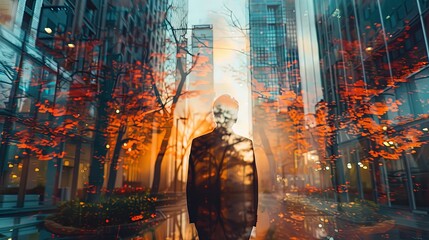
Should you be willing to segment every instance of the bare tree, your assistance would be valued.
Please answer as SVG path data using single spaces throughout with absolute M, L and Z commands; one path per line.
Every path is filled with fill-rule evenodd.
M 167 9 L 166 17 L 164 23 L 166 30 L 171 36 L 170 40 L 175 49 L 173 57 L 176 63 L 177 77 L 176 75 L 177 86 L 173 95 L 169 98 L 163 99 L 156 84 L 153 84 L 154 91 L 162 110 L 163 116 L 165 121 L 163 126 L 165 130 L 161 145 L 155 161 L 154 174 L 151 192 L 154 194 L 158 193 L 160 185 L 161 175 L 161 166 L 168 147 L 168 144 L 172 134 L 172 128 L 174 123 L 173 116 L 179 99 L 184 93 L 184 88 L 187 78 L 193 70 L 199 58 L 199 54 L 194 55 L 189 48 L 187 42 L 187 29 L 186 24 L 184 24 L 178 28 L 172 22 L 170 16 L 169 11 L 175 11 L 175 7 L 171 4 Z M 184 18 L 181 23 L 186 20 Z

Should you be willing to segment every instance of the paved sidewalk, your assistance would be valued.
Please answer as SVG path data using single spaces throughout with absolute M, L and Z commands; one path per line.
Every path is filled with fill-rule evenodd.
M 429 231 L 429 215 L 423 214 L 413 213 L 404 209 L 398 209 L 386 207 L 382 206 L 377 213 L 385 216 L 393 220 L 397 226 L 402 226 L 421 230 L 425 231 Z M 317 198 L 303 195 L 291 194 L 286 194 L 287 201 L 293 201 L 298 202 L 305 205 L 310 206 L 318 210 L 329 214 L 334 215 L 340 216 L 341 214 L 337 208 L 337 203 L 332 201 Z M 358 224 L 360 222 L 353 222 Z M 347 219 L 352 221 L 352 219 Z
M 392 218 L 398 226 L 402 226 L 421 230 L 425 231 L 429 231 L 429 215 L 425 214 L 412 213 L 412 212 L 402 209 L 398 209 L 392 208 L 384 207 L 380 209 L 380 213 L 388 216 Z

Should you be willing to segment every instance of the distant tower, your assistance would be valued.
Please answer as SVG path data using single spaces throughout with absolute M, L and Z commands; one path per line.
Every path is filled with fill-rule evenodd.
M 212 106 L 212 102 L 214 98 L 214 83 L 213 60 L 213 29 L 212 25 L 195 25 L 192 29 L 192 38 L 191 40 L 192 48 L 187 47 L 194 56 L 191 63 L 182 62 L 183 68 L 186 71 L 192 68 L 191 72 L 182 91 L 182 95 L 179 99 L 175 109 L 175 117 L 173 134 L 175 135 L 174 140 L 173 153 L 170 157 L 170 189 L 175 192 L 184 190 L 181 184 L 185 182 L 184 178 L 187 167 L 187 157 L 189 153 L 186 152 L 191 141 L 195 137 L 203 134 L 211 129 L 210 121 Z M 177 88 L 182 76 L 178 68 L 176 70 L 175 79 Z M 184 48 L 180 53 L 186 56 L 188 54 Z M 185 44 L 186 39 L 181 39 L 181 44 Z
M 249 11 L 251 60 L 252 72 L 252 78 L 257 89 L 255 89 L 260 95 L 256 97 L 263 101 L 276 101 L 278 96 L 281 95 L 281 89 L 293 90 L 298 93 L 300 91 L 299 78 L 299 60 L 298 56 L 295 8 L 294 1 L 272 0 L 250 0 Z
M 287 91 L 299 95 L 301 91 L 298 47 L 297 38 L 295 0 L 249 0 L 250 47 L 253 110 L 253 133 L 255 145 L 255 153 L 259 163 L 262 175 L 261 180 L 266 190 L 272 190 L 276 183 L 276 177 L 284 171 L 280 169 L 286 166 L 286 161 L 293 158 L 293 153 L 286 154 L 284 149 L 288 136 L 278 126 L 283 121 L 281 113 L 287 111 L 287 106 L 281 106 L 280 96 Z
M 189 99 L 188 103 L 189 111 L 191 111 L 195 118 L 206 118 L 211 112 L 211 107 L 214 96 L 214 80 L 213 57 L 213 25 L 194 25 L 192 29 L 192 53 L 194 54 L 193 61 L 197 62 L 191 73 L 187 89 L 192 95 Z

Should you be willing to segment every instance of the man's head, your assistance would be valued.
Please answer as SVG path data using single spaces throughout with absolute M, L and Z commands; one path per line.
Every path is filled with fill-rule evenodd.
M 225 94 L 220 96 L 214 101 L 213 108 L 214 117 L 217 127 L 220 128 L 231 129 L 233 125 L 237 120 L 237 118 L 239 106 L 237 101 L 229 95 Z

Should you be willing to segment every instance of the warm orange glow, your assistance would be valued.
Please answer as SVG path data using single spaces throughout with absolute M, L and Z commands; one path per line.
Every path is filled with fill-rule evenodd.
M 131 221 L 135 221 L 142 220 L 143 219 L 143 215 L 140 214 L 140 215 L 133 216 L 131 217 Z

